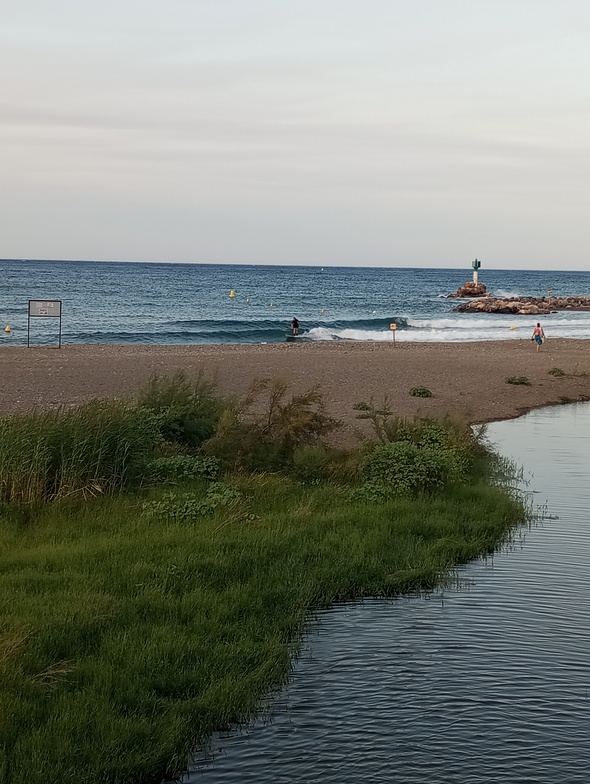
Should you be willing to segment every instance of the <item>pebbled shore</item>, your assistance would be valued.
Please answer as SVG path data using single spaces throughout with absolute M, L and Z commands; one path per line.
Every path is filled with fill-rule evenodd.
M 358 425 L 353 404 L 373 398 L 379 403 L 386 393 L 397 416 L 456 414 L 476 423 L 515 417 L 530 409 L 590 397 L 590 341 L 548 340 L 537 353 L 527 333 L 523 340 L 471 343 L 420 344 L 400 343 L 394 348 L 390 343 L 294 343 L 259 345 L 67 345 L 61 348 L 0 347 L 0 413 L 78 405 L 93 398 L 132 398 L 153 374 L 172 374 L 180 369 L 190 376 L 202 368 L 217 377 L 222 392 L 241 395 L 256 378 L 283 377 L 298 391 L 320 383 L 330 412 L 347 425 L 341 437 L 349 441 Z M 432 398 L 411 397 L 410 388 L 424 385 L 434 393 Z M 506 384 L 507 376 L 527 376 L 532 386 Z M 557 378 L 547 372 L 556 366 L 568 375 Z

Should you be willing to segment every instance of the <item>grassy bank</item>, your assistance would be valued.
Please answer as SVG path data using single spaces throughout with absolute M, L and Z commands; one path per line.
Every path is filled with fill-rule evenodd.
M 523 506 L 488 480 L 489 459 L 465 432 L 433 423 L 404 425 L 366 405 L 362 410 L 378 424 L 377 442 L 349 455 L 317 446 L 317 439 L 335 424 L 323 419 L 317 392 L 298 402 L 276 389 L 256 415 L 245 415 L 250 403 L 203 407 L 200 431 L 177 399 L 159 409 L 152 391 L 140 408 L 148 412 L 135 447 L 128 423 L 139 409 L 120 409 L 122 441 L 109 434 L 110 450 L 126 458 L 115 463 L 118 480 L 110 483 L 106 463 L 94 460 L 94 471 L 70 472 L 62 490 L 55 438 L 37 439 L 34 452 L 42 455 L 47 472 L 36 471 L 37 498 L 22 500 L 16 480 L 5 486 L 0 521 L 0 783 L 71 784 L 107 782 L 157 782 L 181 771 L 189 748 L 215 730 L 248 717 L 266 692 L 284 681 L 306 617 L 315 608 L 366 595 L 395 595 L 435 585 L 454 565 L 491 551 L 524 516 Z M 95 438 L 87 454 L 96 456 L 98 441 L 87 418 L 84 438 Z M 103 486 L 118 493 L 98 494 Z M 53 419 L 46 433 L 56 432 Z

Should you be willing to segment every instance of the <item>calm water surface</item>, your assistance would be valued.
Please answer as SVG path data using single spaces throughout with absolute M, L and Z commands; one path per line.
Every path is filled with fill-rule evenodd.
M 210 758 L 196 757 L 186 781 L 202 784 L 229 782 L 281 784 L 411 782 L 506 782 L 565 783 L 590 781 L 590 454 L 590 405 L 577 405 L 534 412 L 520 419 L 491 425 L 488 433 L 499 451 L 523 464 L 536 505 L 547 503 L 546 520 L 517 535 L 513 544 L 491 558 L 462 567 L 457 586 L 425 596 L 393 600 L 371 600 L 326 611 L 312 623 L 289 684 L 274 700 L 268 716 L 241 732 L 215 738 Z

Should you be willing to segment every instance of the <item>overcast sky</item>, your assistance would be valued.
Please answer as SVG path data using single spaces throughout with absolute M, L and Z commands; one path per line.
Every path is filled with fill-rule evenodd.
M 468 266 L 476 255 L 486 267 L 590 269 L 590 0 L 192 0 L 51 0 L 3 0 L 0 12 L 0 257 L 378 266 Z

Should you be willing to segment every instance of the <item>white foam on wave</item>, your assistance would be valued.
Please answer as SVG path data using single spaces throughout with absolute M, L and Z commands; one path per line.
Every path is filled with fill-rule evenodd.
M 461 318 L 418 319 L 407 318 L 408 326 L 417 329 L 432 329 L 439 330 L 454 329 L 459 330 L 486 329 L 506 323 L 506 317 L 491 315 L 488 317 L 481 318 L 465 316 Z
M 537 320 L 535 316 L 523 320 L 504 316 L 504 318 L 463 320 L 456 319 L 408 320 L 412 329 L 397 329 L 395 338 L 397 342 L 469 342 L 530 339 L 532 329 Z M 313 328 L 304 334 L 306 338 L 316 341 L 337 341 L 392 342 L 393 336 L 390 330 L 339 329 L 326 327 Z M 547 317 L 542 319 L 545 331 L 549 338 L 590 339 L 590 317 L 586 316 L 581 318 L 563 318 L 551 319 Z
M 492 296 L 504 299 L 514 298 L 518 298 L 524 296 L 521 292 L 502 289 L 496 289 L 492 294 Z

